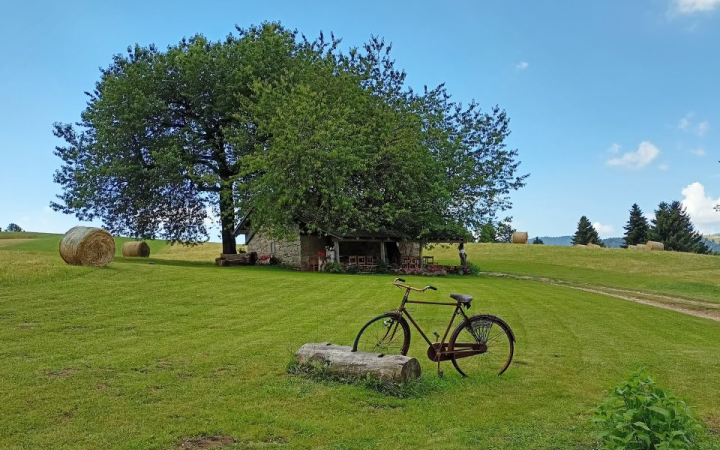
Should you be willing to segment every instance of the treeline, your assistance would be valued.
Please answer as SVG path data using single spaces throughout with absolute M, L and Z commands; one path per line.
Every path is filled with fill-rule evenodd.
M 625 227 L 625 245 L 635 245 L 651 240 L 661 242 L 665 245 L 665 250 L 703 254 L 707 254 L 711 252 L 702 235 L 695 228 L 686 210 L 678 200 L 670 203 L 661 202 L 655 212 L 655 217 L 649 222 L 637 204 L 632 205 L 629 219 Z
M 10 223 L 6 228 L 4 231 L 6 232 L 23 232 L 24 230 L 18 225 L 14 223 Z M 0 226 L 0 232 L 2 232 L 3 230 Z
M 655 217 L 651 220 L 647 219 L 637 204 L 632 204 L 628 221 L 624 227 L 625 233 L 623 238 L 625 246 L 643 244 L 649 241 L 663 242 L 665 250 L 703 254 L 713 253 L 709 243 L 695 228 L 686 210 L 680 201 L 674 201 L 670 203 L 661 202 L 655 212 Z M 572 239 L 572 245 L 586 245 L 590 243 L 605 246 L 605 244 L 600 238 L 597 231 L 586 216 L 582 216 L 578 223 L 577 230 Z

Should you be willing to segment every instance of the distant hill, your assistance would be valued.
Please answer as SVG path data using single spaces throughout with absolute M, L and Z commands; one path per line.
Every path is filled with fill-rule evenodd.
M 551 237 L 545 236 L 539 238 L 547 245 L 572 246 L 572 236 L 567 236 Z M 608 247 L 613 248 L 618 248 L 624 243 L 624 239 L 620 237 L 614 237 L 612 238 L 603 239 L 604 244 Z M 528 241 L 531 242 L 535 239 L 533 238 Z
M 717 235 L 705 235 L 704 237 L 704 241 L 708 246 L 713 253 L 720 254 L 720 235 L 715 234 Z
M 547 245 L 570 246 L 572 245 L 572 236 L 563 236 L 551 237 L 545 236 L 539 238 Z M 715 234 L 713 235 L 705 235 L 703 239 L 713 253 L 720 254 L 720 234 Z M 603 239 L 605 246 L 611 248 L 618 248 L 625 243 L 623 237 L 614 237 Z M 534 238 L 531 238 L 529 241 L 531 244 Z
M 572 236 L 566 236 L 552 237 L 544 236 L 539 238 L 544 242 L 545 245 L 550 245 L 571 246 L 572 244 Z M 531 244 L 535 238 L 531 238 L 529 241 Z
M 624 238 L 618 237 L 615 237 L 611 238 L 603 239 L 603 241 L 606 247 L 613 248 L 620 248 L 622 244 L 623 246 L 625 243 Z

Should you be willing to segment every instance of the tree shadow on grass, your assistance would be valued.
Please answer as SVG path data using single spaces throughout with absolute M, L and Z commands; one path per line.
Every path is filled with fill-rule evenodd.
M 296 270 L 281 266 L 226 266 L 224 267 L 218 266 L 212 261 L 182 260 L 164 259 L 149 257 L 151 258 L 116 258 L 112 263 L 164 266 L 213 269 L 230 272 L 237 271 L 253 271 L 276 272 L 296 272 Z

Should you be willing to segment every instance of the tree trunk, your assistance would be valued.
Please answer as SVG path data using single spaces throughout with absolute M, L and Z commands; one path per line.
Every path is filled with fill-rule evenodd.
M 400 355 L 386 355 L 382 356 L 376 353 L 352 352 L 351 347 L 334 345 L 327 343 L 309 343 L 302 346 L 297 352 L 295 358 L 300 365 L 308 365 L 317 364 L 322 366 L 327 373 L 353 376 L 363 378 L 369 374 L 377 379 L 401 383 L 421 377 L 421 368 L 417 359 Z
M 237 254 L 236 239 L 234 234 L 235 224 L 235 208 L 232 187 L 232 183 L 223 182 L 221 184 L 221 189 L 219 194 L 220 200 L 221 232 L 223 249 L 222 254 Z

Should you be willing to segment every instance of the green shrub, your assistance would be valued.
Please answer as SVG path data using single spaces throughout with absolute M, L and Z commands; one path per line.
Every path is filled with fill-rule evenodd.
M 345 273 L 350 274 L 358 274 L 360 270 L 359 266 L 355 265 L 348 265 L 345 269 Z
M 375 268 L 374 272 L 378 274 L 389 274 L 394 273 L 393 268 L 386 262 L 382 261 L 380 262 L 379 262 Z
M 469 273 L 468 271 L 465 272 L 469 275 L 479 275 L 480 273 L 480 267 L 470 262 L 467 262 L 467 266 L 465 266 L 469 269 Z
M 594 412 L 592 420 L 602 428 L 597 437 L 601 440 L 601 448 L 609 450 L 661 450 L 698 449 L 697 437 L 702 428 L 700 424 L 694 417 L 689 407 L 668 390 L 658 386 L 654 380 L 643 371 L 639 370 L 617 386 L 612 392 Z
M 332 273 L 344 273 L 345 271 L 343 267 L 340 263 L 332 261 L 330 261 L 325 264 L 324 268 L 325 272 Z

